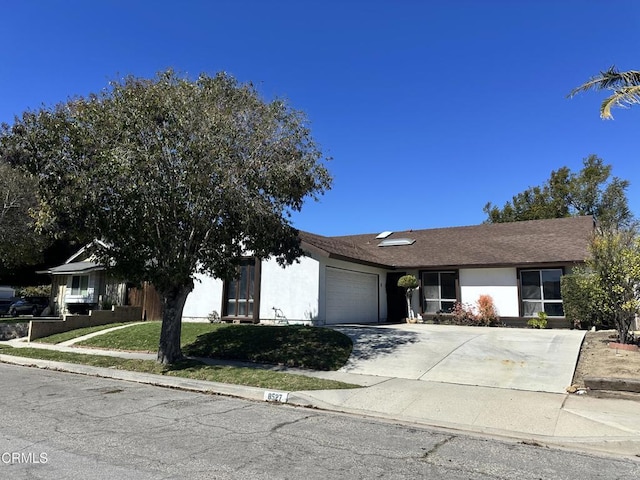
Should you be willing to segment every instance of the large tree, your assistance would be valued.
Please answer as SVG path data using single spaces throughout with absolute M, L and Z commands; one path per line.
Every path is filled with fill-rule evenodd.
M 44 237 L 35 231 L 35 226 L 39 203 L 37 193 L 37 181 L 32 176 L 18 168 L 14 168 L 8 164 L 0 161 L 0 271 L 12 270 L 24 264 L 34 264 L 40 260 L 45 243 Z
M 197 273 L 204 273 L 221 278 L 233 278 L 242 255 L 249 253 L 261 258 L 275 257 L 284 266 L 302 254 L 297 233 L 290 223 L 290 212 L 300 210 L 306 198 L 316 198 L 330 187 L 331 180 L 320 151 L 311 136 L 305 115 L 279 99 L 265 102 L 251 84 L 242 84 L 227 74 L 201 75 L 195 82 L 168 70 L 151 79 L 129 77 L 111 84 L 104 92 L 25 114 L 0 135 L 0 155 L 12 163 L 23 165 L 39 176 L 44 212 L 42 220 L 87 239 L 101 239 L 106 248 L 95 245 L 95 254 L 116 273 L 132 281 L 151 281 L 163 298 L 164 306 L 158 361 L 169 364 L 181 359 L 180 339 L 182 310 Z
M 626 192 L 630 182 L 611 176 L 612 165 L 604 165 L 603 160 L 593 154 L 583 160 L 583 168 L 576 174 L 566 166 L 552 172 L 546 183 L 541 186 L 531 187 L 516 195 L 501 208 L 490 203 L 485 204 L 484 211 L 488 215 L 487 223 L 497 223 L 585 215 L 594 215 L 601 230 L 616 230 L 629 228 L 634 222 L 633 216 L 629 208 Z
M 620 72 L 614 65 L 607 70 L 591 78 L 586 82 L 570 92 L 569 97 L 572 97 L 581 92 L 591 90 L 608 90 L 613 93 L 603 101 L 600 108 L 600 116 L 604 119 L 612 119 L 611 109 L 614 107 L 627 107 L 640 103 L 640 71 L 631 70 Z

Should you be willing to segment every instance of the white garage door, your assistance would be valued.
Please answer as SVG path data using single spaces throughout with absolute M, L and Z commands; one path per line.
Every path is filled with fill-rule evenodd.
M 376 323 L 378 319 L 378 275 L 327 267 L 325 283 L 326 303 L 326 324 L 351 323 Z

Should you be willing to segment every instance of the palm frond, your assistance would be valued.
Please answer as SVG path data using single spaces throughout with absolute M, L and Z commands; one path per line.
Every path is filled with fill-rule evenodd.
M 602 90 L 606 89 L 615 90 L 624 87 L 640 85 L 640 71 L 631 70 L 623 72 L 618 71 L 615 66 L 611 66 L 608 70 L 602 72 L 598 75 L 591 78 L 588 81 L 572 90 L 567 97 L 572 97 L 581 92 L 593 89 L 596 90 Z
M 581 92 L 589 90 L 610 90 L 614 93 L 601 103 L 600 114 L 601 118 L 606 119 L 612 119 L 611 108 L 618 107 L 626 108 L 631 105 L 640 103 L 640 71 L 632 70 L 621 72 L 617 70 L 615 66 L 611 66 L 608 70 L 602 72 L 571 91 L 567 96 L 570 98 Z
M 601 105 L 600 112 L 601 119 L 612 119 L 611 108 L 616 107 L 626 108 L 631 105 L 640 104 L 640 84 L 636 85 L 618 88 L 611 96 L 605 99 Z

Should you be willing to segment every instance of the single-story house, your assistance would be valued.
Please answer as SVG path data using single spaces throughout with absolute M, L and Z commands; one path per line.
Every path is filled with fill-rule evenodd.
M 551 325 L 566 326 L 560 290 L 560 278 L 575 266 L 583 263 L 589 254 L 589 243 L 594 231 L 594 220 L 591 216 L 577 217 L 458 227 L 328 237 L 300 231 L 301 242 L 306 255 L 290 266 L 282 268 L 275 261 L 247 257 L 243 259 L 238 280 L 225 281 L 203 275 L 198 277 L 184 307 L 183 321 L 205 321 L 214 312 L 224 320 L 257 322 L 287 319 L 288 323 L 336 324 L 345 323 L 377 323 L 402 320 L 408 314 L 403 289 L 397 287 L 398 278 L 406 274 L 414 274 L 421 284 L 413 297 L 412 310 L 426 317 L 451 309 L 455 302 L 473 304 L 480 295 L 491 295 L 502 321 L 521 325 L 542 310 L 548 314 Z
M 51 299 L 52 314 L 57 315 L 80 313 L 85 313 L 90 310 L 105 309 L 110 309 L 112 305 L 125 305 L 127 296 L 127 286 L 125 282 L 114 278 L 107 273 L 105 267 L 96 262 L 88 252 L 87 247 L 84 247 L 66 260 L 64 264 L 37 273 L 49 274 L 52 278 Z

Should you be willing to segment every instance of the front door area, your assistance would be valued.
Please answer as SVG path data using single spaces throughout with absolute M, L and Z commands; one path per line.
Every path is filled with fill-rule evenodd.
M 403 322 L 407 315 L 407 304 L 404 289 L 397 285 L 399 278 L 407 274 L 404 272 L 388 272 L 386 276 L 387 311 L 387 321 L 396 323 L 399 322 Z

